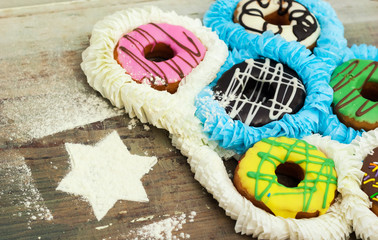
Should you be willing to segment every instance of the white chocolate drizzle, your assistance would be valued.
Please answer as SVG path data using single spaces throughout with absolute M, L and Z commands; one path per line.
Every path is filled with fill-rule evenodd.
M 301 90 L 305 92 L 305 87 L 299 79 L 284 72 L 284 68 L 283 64 L 279 63 L 274 67 L 270 67 L 270 59 L 266 58 L 264 63 L 255 62 L 252 58 L 245 61 L 248 65 L 243 73 L 239 68 L 236 69 L 228 87 L 219 101 L 221 106 L 228 106 L 231 101 L 235 101 L 231 110 L 228 114 L 232 118 L 236 118 L 245 106 L 246 105 L 250 105 L 248 115 L 244 123 L 250 125 L 257 113 L 262 108 L 269 109 L 269 119 L 276 120 L 284 113 L 290 113 L 294 111 L 290 106 L 298 90 Z M 270 88 L 274 82 L 276 85 L 273 98 L 269 99 L 265 96 L 261 96 L 263 88 L 267 86 Z M 255 85 L 253 91 L 248 96 L 244 94 L 248 81 L 256 81 L 262 83 Z M 255 69 L 258 69 L 260 73 L 258 77 L 254 77 L 251 72 Z M 285 90 L 281 100 L 279 98 L 279 89 L 285 88 Z M 287 101 L 282 101 L 286 98 L 286 94 L 290 94 Z M 253 100 L 252 98 L 258 99 L 262 99 L 262 101 Z M 292 89 L 291 94 L 287 90 Z

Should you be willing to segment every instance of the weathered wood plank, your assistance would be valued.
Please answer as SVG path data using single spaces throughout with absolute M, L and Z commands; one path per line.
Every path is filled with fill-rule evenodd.
M 1 1 L 0 4 L 0 8 L 9 8 L 26 7 L 38 5 L 49 4 L 55 4 L 59 2 L 67 2 L 67 0 L 18 0 L 16 1 Z
M 16 155 L 12 155 L 10 150 L 0 155 L 1 164 L 0 171 L 10 174 L 17 172 L 17 166 L 22 166 L 20 174 L 24 174 L 30 171 L 28 181 L 12 185 L 13 178 L 5 178 L 8 174 L 2 174 L 1 189 L 7 189 L 7 193 L 2 194 L 0 222 L 0 228 L 1 236 L 7 239 L 26 238 L 30 236 L 54 239 L 63 238 L 96 238 L 118 237 L 122 239 L 126 237 L 135 236 L 130 232 L 148 224 L 184 213 L 188 215 L 194 210 L 196 214 L 193 223 L 188 222 L 180 232 L 191 235 L 191 239 L 243 239 L 248 237 L 239 236 L 234 233 L 232 220 L 225 216 L 224 211 L 217 206 L 217 202 L 195 181 L 185 158 L 175 149 L 171 145 L 166 132 L 152 127 L 146 131 L 144 124 L 139 123 L 129 130 L 130 119 L 125 116 L 105 120 L 99 127 L 96 123 L 37 140 L 30 144 L 21 146 Z M 150 203 L 142 203 L 123 201 L 118 201 L 101 222 L 96 220 L 88 203 L 75 196 L 54 190 L 69 170 L 68 156 L 64 147 L 65 142 L 94 144 L 115 129 L 119 133 L 124 142 L 129 148 L 131 153 L 157 156 L 159 161 L 150 173 L 143 178 L 143 183 L 148 194 Z M 55 217 L 51 220 L 41 219 L 38 214 L 46 214 L 46 209 Z M 208 231 L 210 222 L 217 222 L 212 231 Z M 153 215 L 153 219 L 144 219 L 133 222 L 133 220 Z M 107 225 L 110 227 L 100 231 L 95 228 Z M 38 210 L 37 205 L 44 205 L 45 211 Z M 33 191 L 39 191 L 34 196 L 27 198 Z M 22 200 L 24 193 L 28 200 Z M 15 212 L 17 216 L 7 216 Z M 9 168 L 4 168 L 5 164 L 9 164 Z
M 378 1 L 374 0 L 361 0 L 357 2 L 353 0 L 340 1 L 336 0 L 325 0 L 330 3 L 335 10 L 339 18 L 344 25 L 345 32 L 345 36 L 348 41 L 348 45 L 350 46 L 354 44 L 368 44 L 378 46 L 378 34 L 376 29 L 378 21 Z
M 25 1 L 25 0 L 0 3 L 0 8 L 17 7 L 0 10 L 0 30 L 2 34 L 0 41 L 0 138 L 0 239 L 125 239 L 137 237 L 137 229 L 155 222 L 195 211 L 194 223 L 187 221 L 182 230 L 173 233 L 180 239 L 180 234 L 189 234 L 191 239 L 252 239 L 234 232 L 234 221 L 227 217 L 216 201 L 202 187 L 195 179 L 186 160 L 171 144 L 167 132 L 139 122 L 135 123 L 121 112 L 115 110 L 87 85 L 85 77 L 80 69 L 81 53 L 89 45 L 88 41 L 93 25 L 105 16 L 123 8 L 153 5 L 182 14 L 201 18 L 213 0 L 177 1 L 173 0 L 85 1 L 64 2 L 55 0 L 56 4 L 44 4 L 53 1 L 41 0 Z M 79 197 L 55 190 L 59 182 L 69 171 L 69 157 L 63 145 L 68 142 L 90 144 L 94 144 L 114 130 L 118 132 L 131 153 L 158 157 L 158 162 L 150 173 L 143 177 L 143 184 L 150 199 L 149 203 L 119 201 L 99 223 L 94 216 L 91 206 Z M 357 5 L 354 0 L 328 0 L 332 5 L 345 25 L 345 33 L 350 45 L 354 43 L 364 43 L 378 45 L 377 13 L 378 1 L 360 0 Z M 236 164 L 235 160 L 226 162 L 228 171 L 232 173 Z M 74 122 L 72 126 L 64 125 L 65 121 Z M 63 118 L 68 115 L 73 119 Z M 44 137 L 46 133 L 53 134 Z M 25 7 L 34 4 L 43 4 Z
M 174 1 L 146 1 L 133 0 L 126 3 L 107 1 L 98 1 L 63 3 L 27 8 L 21 8 L 0 10 L 0 28 L 3 36 L 0 40 L 0 46 L 2 50 L 0 58 L 2 65 L 0 72 L 0 99 L 4 102 L 0 102 L 0 110 L 4 112 L 4 124 L 0 124 L 0 145 L 4 146 L 4 142 L 23 142 L 60 131 L 65 123 L 72 123 L 73 127 L 97 121 L 120 114 L 103 99 L 98 98 L 94 90 L 90 89 L 80 68 L 81 53 L 89 44 L 89 38 L 94 24 L 105 16 L 125 8 L 153 4 L 167 10 L 174 10 L 182 14 L 190 15 L 194 17 L 201 17 L 212 1 L 182 1 L 178 3 Z M 74 109 L 77 113 L 67 119 L 67 114 L 63 114 L 65 104 L 75 104 L 70 100 L 70 96 L 76 99 L 77 106 L 65 106 L 70 109 L 69 114 Z M 41 125 L 36 121 L 41 120 Z M 47 103 L 52 105 L 47 107 Z

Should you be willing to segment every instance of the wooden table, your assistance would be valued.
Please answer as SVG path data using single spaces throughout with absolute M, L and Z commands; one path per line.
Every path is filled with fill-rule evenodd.
M 0 147 L 0 239 L 131 239 L 141 235 L 136 231 L 144 226 L 185 215 L 186 223 L 182 222 L 182 229 L 171 232 L 179 239 L 214 239 L 250 239 L 234 232 L 235 221 L 226 216 L 218 204 L 194 178 L 186 159 L 172 146 L 167 132 L 130 118 L 121 111 L 113 108 L 109 103 L 87 85 L 85 76 L 80 69 L 81 52 L 88 47 L 92 26 L 105 16 L 122 9 L 147 5 L 155 5 L 165 10 L 174 10 L 180 14 L 201 18 L 213 0 L 127 0 L 100 1 L 94 0 L 82 1 L 46 0 L 1 1 L 0 10 Z M 80 197 L 55 190 L 59 183 L 70 170 L 69 158 L 64 143 L 95 144 L 115 129 L 132 154 L 157 156 L 158 162 L 150 172 L 143 177 L 143 183 L 149 198 L 149 203 L 118 201 L 101 221 L 97 221 L 89 204 Z M 345 36 L 349 41 L 348 45 L 365 43 L 378 46 L 378 0 L 342 1 L 328 0 L 334 7 L 345 27 Z M 235 166 L 235 161 L 229 161 L 225 163 L 231 174 Z

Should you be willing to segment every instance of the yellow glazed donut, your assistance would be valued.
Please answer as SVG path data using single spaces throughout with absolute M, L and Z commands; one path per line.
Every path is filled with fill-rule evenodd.
M 234 183 L 239 192 L 253 203 L 257 207 L 259 207 L 277 216 L 288 218 L 302 218 L 315 217 L 325 213 L 335 198 L 337 186 L 337 178 L 333 160 L 329 159 L 320 151 L 314 146 L 302 140 L 283 137 L 263 139 L 248 150 L 239 163 L 235 172 Z

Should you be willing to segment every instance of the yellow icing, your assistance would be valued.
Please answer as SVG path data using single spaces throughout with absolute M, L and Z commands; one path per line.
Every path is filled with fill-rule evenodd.
M 324 214 L 328 209 L 335 196 L 337 178 L 333 161 L 329 159 L 320 151 L 313 146 L 304 141 L 300 140 L 283 137 L 264 139 L 256 144 L 246 152 L 244 158 L 240 161 L 238 173 L 243 187 L 259 201 L 263 202 L 276 216 L 280 216 L 286 218 L 294 218 L 298 212 L 307 212 L 311 213 L 319 211 L 319 215 Z M 297 163 L 302 169 L 305 175 L 303 180 L 299 183 L 297 187 L 287 187 L 277 182 L 277 177 L 275 173 L 277 166 L 285 162 Z M 261 156 L 266 159 L 261 161 Z M 257 181 L 254 177 L 257 177 Z

